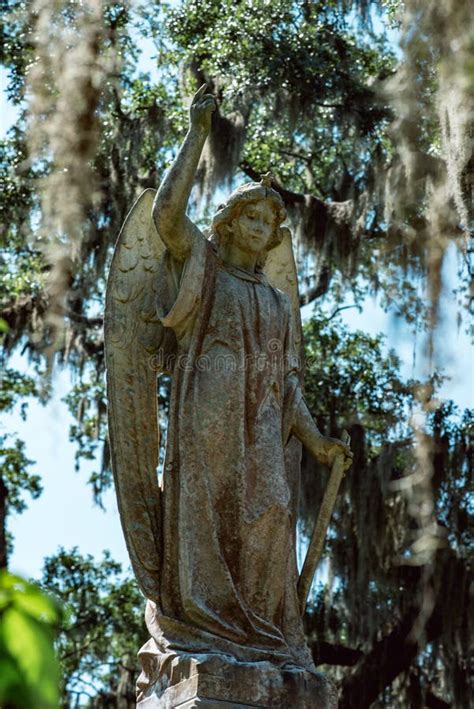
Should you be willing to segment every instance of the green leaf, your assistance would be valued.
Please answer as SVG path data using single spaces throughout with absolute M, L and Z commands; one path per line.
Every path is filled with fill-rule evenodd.
M 0 643 L 0 701 L 1 705 L 11 702 L 15 699 L 17 705 L 26 705 L 28 694 L 24 692 L 24 688 L 22 688 L 22 680 L 21 675 L 15 662 L 6 653 L 4 649 Z
M 20 671 L 22 679 L 29 691 L 35 698 L 34 706 L 46 709 L 57 707 L 58 703 L 58 681 L 57 664 L 54 652 L 51 633 L 45 626 L 15 608 L 8 608 L 3 615 L 0 629 L 1 641 L 7 653 L 17 665 Z
M 52 596 L 46 594 L 39 589 L 36 585 L 21 578 L 3 571 L 0 575 L 0 609 L 11 603 L 18 609 L 23 611 L 37 620 L 50 624 L 54 624 L 58 622 L 60 618 L 61 612 L 59 605 Z
M 53 624 L 57 622 L 59 618 L 59 608 L 52 598 L 41 592 L 35 587 L 30 588 L 23 593 L 18 593 L 15 595 L 14 602 L 17 608 L 24 611 L 37 620 Z
M 17 668 L 11 657 L 7 656 L 5 652 L 3 651 L 0 657 L 0 700 L 4 701 L 5 695 L 5 690 L 10 687 L 20 682 L 21 678 Z
M 11 601 L 11 594 L 7 593 L 8 592 L 0 587 L 0 613 Z
M 4 570 L 0 571 L 0 589 L 4 589 L 13 592 L 19 590 L 23 591 L 29 585 L 27 581 L 20 577 L 13 574 L 11 574 Z

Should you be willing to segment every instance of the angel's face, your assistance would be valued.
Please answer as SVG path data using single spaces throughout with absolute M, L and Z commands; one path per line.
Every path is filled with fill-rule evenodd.
M 262 200 L 257 202 L 246 205 L 238 216 L 232 222 L 231 227 L 233 243 L 244 252 L 257 254 L 265 250 L 272 238 L 274 232 L 276 215 L 272 206 L 269 201 Z

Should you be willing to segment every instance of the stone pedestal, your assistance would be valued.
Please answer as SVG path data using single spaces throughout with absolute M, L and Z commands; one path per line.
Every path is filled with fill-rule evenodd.
M 173 661 L 169 685 L 165 690 L 157 689 L 154 694 L 143 699 L 137 705 L 138 709 L 191 709 L 195 707 L 202 709 L 254 709 L 258 708 L 287 709 L 337 709 L 337 697 L 334 687 L 325 676 L 296 669 L 288 670 L 281 670 L 268 663 L 249 664 L 231 663 L 220 657 L 207 656 L 204 660 L 177 658 Z

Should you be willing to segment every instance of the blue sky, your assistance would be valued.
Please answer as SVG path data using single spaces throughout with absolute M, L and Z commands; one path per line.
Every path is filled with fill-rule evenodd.
M 0 431 L 16 431 L 20 438 L 26 441 L 28 457 L 36 461 L 35 472 L 41 475 L 45 491 L 38 500 L 30 502 L 27 510 L 21 515 L 11 515 L 9 527 L 14 536 L 15 545 L 10 568 L 27 576 L 39 577 L 43 557 L 55 553 L 60 545 L 67 548 L 78 546 L 81 552 L 100 556 L 103 549 L 109 549 L 115 559 L 128 566 L 128 559 L 122 535 L 113 490 L 106 497 L 106 512 L 93 505 L 91 492 L 85 483 L 92 466 L 84 463 L 79 474 L 74 471 L 75 446 L 68 441 L 68 429 L 72 421 L 66 406 L 60 399 L 67 393 L 70 383 L 70 374 L 65 370 L 55 372 L 54 395 L 46 408 L 35 402 L 30 403 L 27 421 L 23 422 L 17 410 L 5 418 Z M 464 331 L 465 324 L 458 325 L 456 301 L 450 290 L 455 285 L 458 255 L 453 247 L 448 253 L 445 265 L 445 283 L 449 284 L 442 297 L 442 317 L 437 339 L 438 357 L 451 381 L 445 384 L 441 393 L 444 398 L 453 398 L 460 407 L 474 406 L 474 381 L 471 345 Z M 360 329 L 372 334 L 385 333 L 387 347 L 394 347 L 402 362 L 402 373 L 406 377 L 423 375 L 423 355 L 424 343 L 421 334 L 415 339 L 412 330 L 401 320 L 394 315 L 385 313 L 376 299 L 365 299 L 362 314 L 355 309 L 345 310 L 341 316 L 351 329 Z M 16 121 L 17 111 L 5 99 L 6 77 L 5 71 L 0 69 L 1 86 L 0 109 L 2 135 Z M 151 40 L 146 40 L 140 70 L 150 70 L 153 47 Z M 24 369 L 27 365 L 18 356 L 12 364 Z M 306 306 L 303 314 L 306 318 L 311 312 L 311 306 Z

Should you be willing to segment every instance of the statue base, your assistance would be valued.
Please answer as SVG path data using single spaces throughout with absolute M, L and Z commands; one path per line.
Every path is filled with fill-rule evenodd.
M 269 663 L 246 664 L 233 662 L 219 656 L 206 655 L 199 659 L 178 657 L 173 660 L 169 684 L 166 689 L 158 689 L 140 700 L 137 705 L 138 709 L 205 709 L 276 709 L 337 709 L 337 696 L 334 686 L 323 674 L 308 672 L 298 668 L 281 670 Z

